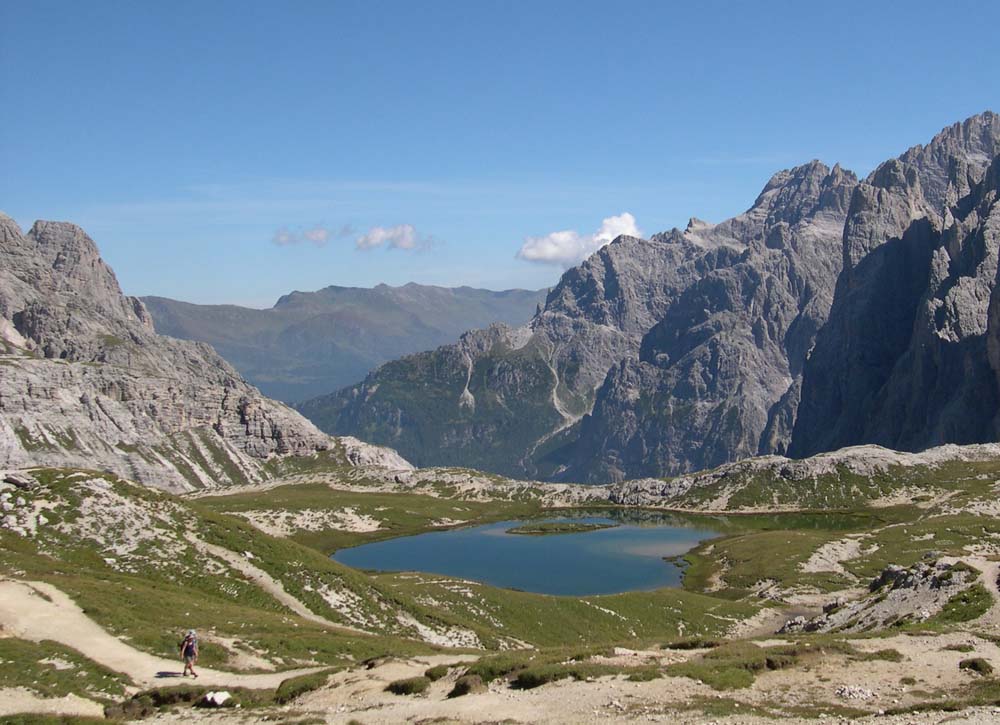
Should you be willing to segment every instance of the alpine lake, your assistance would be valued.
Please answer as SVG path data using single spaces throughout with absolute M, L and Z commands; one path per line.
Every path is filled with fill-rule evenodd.
M 785 516 L 719 516 L 687 515 L 635 509 L 617 509 L 605 511 L 560 512 L 555 516 L 534 519 L 510 520 L 432 532 L 369 543 L 335 552 L 333 560 L 357 569 L 386 572 L 419 571 L 473 580 L 504 588 L 544 594 L 575 596 L 610 594 L 681 586 L 685 566 L 684 555 L 705 541 L 742 530 L 804 528 L 833 530 L 858 528 L 859 518 L 849 514 L 796 515 L 793 523 Z

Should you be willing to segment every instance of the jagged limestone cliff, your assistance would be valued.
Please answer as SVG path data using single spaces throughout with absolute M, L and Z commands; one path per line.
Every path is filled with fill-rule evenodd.
M 642 340 L 638 358 L 628 357 L 611 370 L 597 394 L 593 413 L 582 421 L 577 439 L 561 453 L 568 463 L 562 477 L 572 480 L 610 480 L 649 475 L 662 475 L 709 467 L 762 452 L 783 452 L 796 411 L 804 361 L 827 314 L 840 261 L 840 237 L 851 193 L 857 181 L 853 174 L 815 162 L 775 175 L 748 212 L 717 226 L 703 225 L 699 234 L 743 243 L 739 259 L 710 271 L 687 287 Z
M 111 269 L 103 262 L 93 241 L 75 224 L 37 221 L 27 235 L 8 216 L 0 215 L 0 468 L 46 465 L 106 469 L 149 485 L 176 490 L 258 481 L 267 475 L 267 464 L 288 455 L 313 455 L 320 451 L 347 459 L 346 445 L 329 438 L 292 409 L 262 396 L 206 345 L 158 336 L 141 301 L 124 296 Z
M 987 315 L 995 285 L 997 241 L 992 230 L 992 196 L 981 180 L 1000 149 L 1000 116 L 987 112 L 944 130 L 926 146 L 915 147 L 881 166 L 860 184 L 852 173 L 815 162 L 775 175 L 748 212 L 716 225 L 693 219 L 688 227 L 643 239 L 620 238 L 565 275 L 527 328 L 469 332 L 459 344 L 384 365 L 358 385 L 301 407 L 327 431 L 353 434 L 394 447 L 423 464 L 467 465 L 514 475 L 566 480 L 596 481 L 677 474 L 761 453 L 805 454 L 865 441 L 911 449 L 944 442 L 971 442 L 995 439 L 992 416 L 997 400 L 994 368 L 987 363 Z
M 1000 208 L 997 204 L 997 180 L 1000 170 L 1000 115 L 984 114 L 944 130 L 927 147 L 917 147 L 879 167 L 855 192 L 844 233 L 844 269 L 839 279 L 829 322 L 821 332 L 806 367 L 802 402 L 790 449 L 797 456 L 859 443 L 874 443 L 904 450 L 916 450 L 943 443 L 972 443 L 997 440 L 998 387 L 995 382 L 1000 359 L 987 354 L 992 341 L 1000 339 L 1000 319 L 989 311 L 997 308 L 997 259 L 1000 248 Z

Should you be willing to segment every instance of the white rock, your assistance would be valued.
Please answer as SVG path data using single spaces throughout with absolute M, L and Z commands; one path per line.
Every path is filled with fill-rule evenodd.
M 230 693 L 226 691 L 213 691 L 205 694 L 201 704 L 210 707 L 221 707 L 225 705 L 225 703 L 231 699 Z

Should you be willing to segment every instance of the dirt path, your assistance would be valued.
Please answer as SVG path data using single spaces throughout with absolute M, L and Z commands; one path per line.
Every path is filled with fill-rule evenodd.
M 998 579 L 1000 575 L 1000 563 L 981 558 L 975 558 L 963 557 L 966 562 L 982 571 L 980 582 L 990 593 L 994 599 L 992 607 L 974 623 L 981 629 L 994 633 L 1000 632 L 1000 583 Z
M 448 676 L 432 684 L 425 695 L 403 697 L 384 692 L 387 682 L 418 675 L 430 664 L 455 660 L 444 656 L 406 661 L 390 661 L 370 670 L 343 671 L 332 676 L 328 687 L 308 693 L 294 702 L 296 712 L 321 719 L 329 725 L 395 725 L 399 723 L 445 722 L 454 725 L 501 721 L 526 725 L 598 725 L 655 722 L 677 725 L 772 725 L 777 719 L 750 715 L 709 715 L 687 708 L 692 701 L 721 699 L 721 694 L 700 683 L 684 678 L 665 677 L 649 682 L 629 682 L 619 678 L 601 678 L 593 682 L 564 680 L 529 690 L 511 690 L 506 683 L 493 683 L 487 692 L 451 699 L 446 696 L 462 668 L 454 668 Z M 835 679 L 828 682 L 818 682 L 815 672 L 789 669 L 763 677 L 753 687 L 729 693 L 745 706 L 808 705 L 816 696 L 832 705 L 859 705 L 872 711 L 870 715 L 851 718 L 851 723 L 870 725 L 939 725 L 944 722 L 982 725 L 1000 721 L 1000 708 L 976 708 L 957 713 L 919 712 L 892 716 L 878 715 L 876 708 L 894 706 L 893 700 L 905 697 L 897 688 L 899 676 L 910 672 L 910 663 L 891 663 L 889 676 L 882 672 L 887 666 L 885 662 L 843 663 L 824 666 L 822 673 Z M 243 724 L 273 722 L 275 713 L 183 711 L 157 714 L 149 723 L 179 725 L 194 722 Z M 831 695 L 839 683 L 860 683 L 879 691 L 877 704 L 845 702 Z M 917 676 L 934 678 L 940 669 L 937 642 L 925 643 L 923 648 L 914 650 Z M 969 680 L 954 664 L 962 653 L 948 652 L 949 687 Z M 780 722 L 798 725 L 811 725 L 831 719 L 785 716 Z
M 26 713 L 61 715 L 70 715 L 82 717 L 104 717 L 104 706 L 97 702 L 71 694 L 60 698 L 42 698 L 27 689 L 20 688 L 0 688 L 0 717 Z
M 221 559 L 245 576 L 261 589 L 265 591 L 300 617 L 329 628 L 364 634 L 363 630 L 335 623 L 311 611 L 299 600 L 285 590 L 281 582 L 254 565 L 244 557 L 226 548 L 205 542 L 190 534 L 187 539 L 201 552 Z
M 183 667 L 177 659 L 166 659 L 142 652 L 114 637 L 85 615 L 78 605 L 60 590 L 46 583 L 9 580 L 0 580 L 0 623 L 9 635 L 33 641 L 51 640 L 77 650 L 96 662 L 128 676 L 140 687 L 168 686 L 188 681 L 178 677 Z M 324 668 L 310 668 L 267 674 L 240 674 L 223 672 L 200 667 L 197 684 L 218 687 L 276 688 L 286 678 L 317 671 Z

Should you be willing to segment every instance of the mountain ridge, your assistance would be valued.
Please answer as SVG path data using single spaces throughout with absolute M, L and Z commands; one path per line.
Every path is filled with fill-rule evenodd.
M 173 337 L 208 342 L 265 393 L 292 403 L 360 381 L 375 366 L 400 356 L 452 342 L 465 330 L 498 321 L 519 324 L 527 320 L 544 297 L 544 292 L 516 289 L 495 291 L 464 286 L 452 288 L 410 283 L 396 287 L 381 284 L 373 288 L 330 286 L 311 292 L 293 291 L 280 297 L 271 308 L 258 309 L 232 305 L 201 305 L 153 296 L 143 298 L 158 330 Z
M 832 311 L 842 309 L 856 266 L 908 225 L 970 219 L 966 236 L 975 236 L 980 219 L 957 207 L 978 187 L 990 160 L 1000 152 L 1000 117 L 987 111 L 944 129 L 931 140 L 879 165 L 864 181 L 837 165 L 830 169 L 816 160 L 773 175 L 748 211 L 715 225 L 693 218 L 685 230 L 672 229 L 642 240 L 622 236 L 564 275 L 539 312 L 525 328 L 467 332 L 460 344 L 385 364 L 360 384 L 298 407 L 326 430 L 353 434 L 397 448 L 420 464 L 467 465 L 516 476 L 591 481 L 674 475 L 758 454 L 822 450 L 792 440 L 806 376 L 819 374 L 813 351 Z M 991 290 L 995 282 L 984 267 L 979 280 Z M 518 437 L 513 444 L 500 443 L 508 431 Z M 928 440 L 931 445 L 950 442 L 946 436 Z M 433 406 L 437 420 L 428 420 L 427 406 Z M 850 439 L 846 443 L 884 442 Z

